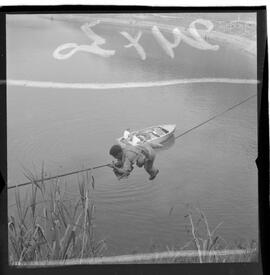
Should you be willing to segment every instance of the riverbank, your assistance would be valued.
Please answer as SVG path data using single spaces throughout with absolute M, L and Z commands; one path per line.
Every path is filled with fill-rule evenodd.
M 187 231 L 190 235 L 190 240 L 181 249 L 167 248 L 164 252 L 156 251 L 151 253 L 113 256 L 103 256 L 105 250 L 110 251 L 105 239 L 97 239 L 95 232 L 95 207 L 93 198 L 95 185 L 95 178 L 89 173 L 78 178 L 78 194 L 71 194 L 79 199 L 70 203 L 68 192 L 58 179 L 45 183 L 44 178 L 44 171 L 42 168 L 41 177 L 41 182 L 37 182 L 37 178 L 29 170 L 25 173 L 32 182 L 30 197 L 21 198 L 18 190 L 16 190 L 16 211 L 9 213 L 8 231 L 9 235 L 9 261 L 12 266 L 46 266 L 83 264 L 138 263 L 189 263 L 222 262 L 250 262 L 259 261 L 256 241 L 236 245 L 227 243 L 217 232 L 222 222 L 217 225 L 214 229 L 210 229 L 206 216 L 202 210 L 192 207 L 188 209 L 185 217 L 189 220 L 189 227 Z
M 125 255 L 110 257 L 89 258 L 85 259 L 74 259 L 63 261 L 49 261 L 22 263 L 21 266 L 27 265 L 27 267 L 44 266 L 50 266 L 88 264 L 144 264 L 158 264 L 189 263 L 199 263 L 199 255 L 198 251 L 190 250 L 186 251 L 170 251 L 157 253 L 153 253 L 133 255 Z M 257 250 L 255 249 L 249 250 L 245 250 L 223 250 L 217 251 L 210 253 L 204 250 L 203 255 L 204 259 L 203 263 L 233 263 L 254 262 L 258 261 Z
M 103 16 L 91 14 L 93 15 L 42 15 L 42 18 L 59 21 L 68 22 L 74 22 L 82 24 L 90 20 L 97 20 L 98 23 L 111 24 L 118 26 L 127 26 L 137 28 L 149 29 L 155 26 L 167 32 L 172 32 L 175 27 L 176 27 L 187 36 L 190 36 L 189 29 L 190 24 L 197 19 L 195 16 L 191 17 L 185 17 L 182 13 L 180 17 L 175 16 L 170 18 L 170 20 L 164 20 L 169 18 L 164 16 L 157 22 L 157 14 L 151 15 L 146 14 L 140 15 L 129 15 L 128 19 L 123 15 L 121 17 L 111 17 L 111 15 Z M 240 20 L 226 20 L 221 21 L 214 21 L 212 31 L 208 32 L 198 29 L 198 33 L 200 33 L 203 38 L 228 45 L 230 45 L 242 51 L 245 51 L 252 55 L 256 55 L 256 22 Z M 242 33 L 239 33 L 239 24 L 244 26 Z M 249 32 L 246 31 L 246 24 L 248 27 Z
M 189 27 L 191 23 L 201 16 L 205 21 L 208 16 L 201 14 L 190 16 L 186 16 L 183 14 L 179 14 L 179 16 L 167 16 L 160 14 L 128 14 L 115 14 L 112 18 L 112 14 L 91 14 L 87 15 L 83 14 L 55 14 L 45 15 L 33 15 L 27 17 L 27 22 L 25 22 L 25 15 L 17 15 L 14 18 L 11 16 L 7 18 L 8 22 L 12 22 L 14 24 L 21 22 L 29 27 L 37 27 L 37 17 L 40 21 L 39 25 L 44 27 L 49 23 L 44 21 L 54 21 L 65 22 L 68 24 L 83 24 L 87 22 L 92 22 L 95 24 L 108 24 L 112 26 L 119 27 L 123 26 L 150 31 L 153 26 L 156 26 L 163 31 L 171 33 L 174 28 L 178 28 L 185 36 L 190 37 Z M 256 21 L 248 20 L 213 20 L 210 19 L 213 25 L 213 29 L 209 32 L 204 30 L 204 27 L 197 30 L 201 37 L 208 41 L 221 43 L 226 47 L 230 46 L 247 53 L 256 56 L 257 52 L 256 33 Z

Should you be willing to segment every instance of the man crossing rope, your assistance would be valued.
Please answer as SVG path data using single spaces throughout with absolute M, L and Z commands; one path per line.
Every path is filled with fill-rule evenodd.
M 110 155 L 114 157 L 117 161 L 109 165 L 113 170 L 115 174 L 119 180 L 129 176 L 134 167 L 135 162 L 138 167 L 144 166 L 145 171 L 150 175 L 149 180 L 153 180 L 160 171 L 153 166 L 156 154 L 152 147 L 148 144 L 138 145 L 135 146 L 128 144 L 123 148 L 119 145 L 113 145 L 109 151 Z
M 153 180 L 156 176 L 158 174 L 159 170 L 153 167 L 155 157 L 155 153 L 152 147 L 144 144 L 143 146 L 141 145 L 131 146 L 130 150 L 128 149 L 129 145 L 126 149 L 122 149 L 122 147 L 118 145 L 114 145 L 110 150 L 110 154 L 117 159 L 117 162 L 113 162 L 112 164 L 106 164 L 98 166 L 71 172 L 60 175 L 50 177 L 37 180 L 35 180 L 35 183 L 40 182 L 44 182 L 53 179 L 70 175 L 87 171 L 101 168 L 106 167 L 111 167 L 118 178 L 128 177 L 133 168 L 134 163 L 136 162 L 137 166 L 140 167 L 144 166 L 145 170 L 150 176 L 149 180 Z M 240 102 L 217 114 L 202 122 L 198 124 L 186 131 L 176 136 L 175 139 L 177 139 L 202 126 L 211 121 L 223 115 L 227 112 L 237 107 L 251 99 L 257 96 L 254 94 Z M 11 189 L 28 185 L 33 184 L 33 180 L 29 182 L 24 183 L 7 187 Z

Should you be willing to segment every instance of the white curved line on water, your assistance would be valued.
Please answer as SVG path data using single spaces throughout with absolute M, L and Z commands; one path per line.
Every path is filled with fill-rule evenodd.
M 55 82 L 42 81 L 20 80 L 15 80 L 11 79 L 7 80 L 7 85 L 12 86 L 16 86 L 33 87 L 42 88 L 77 89 L 109 89 L 132 88 L 146 88 L 166 86 L 183 84 L 202 83 L 219 83 L 242 84 L 257 84 L 260 82 L 255 79 L 244 79 L 222 78 L 188 78 L 184 79 L 177 79 L 156 81 L 138 82 L 131 82 L 109 83 L 77 83 Z
M 98 264 L 121 263 L 141 263 L 144 261 L 148 262 L 152 261 L 156 261 L 166 259 L 174 259 L 179 258 L 186 259 L 190 257 L 198 257 L 199 254 L 197 250 L 183 250 L 181 251 L 175 251 L 161 252 L 141 254 L 129 255 L 112 256 L 91 258 L 77 259 L 68 259 L 64 261 L 63 260 L 57 261 L 45 261 L 29 262 L 21 263 L 21 265 L 28 266 L 42 266 L 46 265 L 47 266 L 66 265 L 89 264 Z M 256 249 L 250 249 L 246 250 L 242 249 L 237 249 L 233 250 L 221 250 L 209 251 L 201 250 L 201 255 L 210 257 L 215 255 L 216 256 L 224 256 L 247 255 L 251 255 L 257 253 Z M 14 263 L 14 265 L 19 265 L 18 263 Z

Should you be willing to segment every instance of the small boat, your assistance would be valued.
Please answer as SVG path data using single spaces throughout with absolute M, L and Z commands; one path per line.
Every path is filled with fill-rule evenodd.
M 117 139 L 117 141 L 121 146 L 125 146 L 126 144 L 130 144 L 136 146 L 136 145 L 140 145 L 146 143 L 153 145 L 156 145 L 157 147 L 167 140 L 173 135 L 176 128 L 176 124 L 165 124 L 167 125 L 162 125 L 149 127 L 141 130 L 135 131 L 129 133 L 128 137 L 123 136 Z

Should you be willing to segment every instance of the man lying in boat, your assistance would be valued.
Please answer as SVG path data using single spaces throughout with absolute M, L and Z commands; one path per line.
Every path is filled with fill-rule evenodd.
M 112 162 L 109 166 L 113 168 L 114 172 L 118 179 L 121 179 L 129 176 L 134 167 L 135 162 L 138 167 L 143 167 L 150 176 L 148 180 L 153 180 L 156 176 L 158 174 L 159 170 L 154 167 L 153 165 L 155 158 L 155 152 L 152 147 L 148 144 L 139 145 L 135 146 L 128 144 L 123 148 L 119 145 L 113 145 L 111 148 L 109 153 L 118 161 Z

